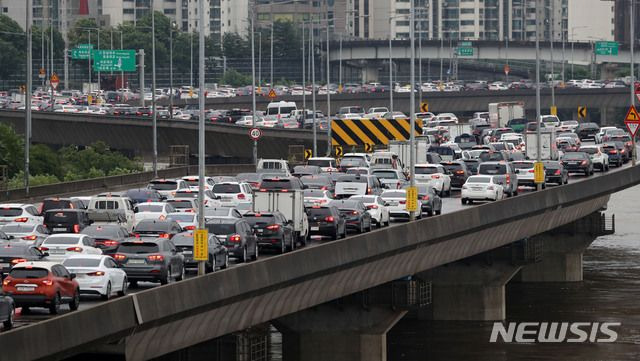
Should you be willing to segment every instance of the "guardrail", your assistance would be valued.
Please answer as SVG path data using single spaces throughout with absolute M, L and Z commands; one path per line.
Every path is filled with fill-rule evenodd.
M 97 178 L 39 186 L 30 187 L 28 194 L 25 188 L 13 189 L 0 193 L 0 201 L 4 202 L 40 199 L 51 196 L 64 196 L 122 189 L 120 188 L 132 187 L 146 183 L 153 178 L 153 171 L 143 172 Z M 254 164 L 225 164 L 223 165 L 209 165 L 206 169 L 207 176 L 226 175 L 235 175 L 239 173 L 256 171 Z M 163 178 L 175 178 L 198 173 L 198 166 L 183 166 L 158 170 L 158 177 Z

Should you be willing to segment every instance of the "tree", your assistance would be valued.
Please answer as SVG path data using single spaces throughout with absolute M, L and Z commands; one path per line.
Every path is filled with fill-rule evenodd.
M 25 61 L 17 61 L 20 59 L 26 59 L 26 35 L 17 22 L 5 15 L 0 15 L 0 65 L 0 78 L 7 79 L 10 75 L 24 72 L 25 68 Z
M 242 38 L 239 34 L 235 33 L 226 33 L 223 37 L 223 45 L 224 55 L 229 58 L 244 58 L 251 54 L 251 47 L 250 42 Z
M 24 143 L 23 138 L 16 134 L 14 130 L 10 125 L 0 124 L 0 164 L 8 166 L 8 174 L 10 177 L 14 175 L 22 169 L 23 169 L 24 157 Z
M 234 69 L 228 69 L 223 76 L 220 81 L 223 84 L 232 85 L 230 86 L 237 87 L 244 86 L 252 84 L 252 77 L 249 75 L 244 75 L 240 73 Z

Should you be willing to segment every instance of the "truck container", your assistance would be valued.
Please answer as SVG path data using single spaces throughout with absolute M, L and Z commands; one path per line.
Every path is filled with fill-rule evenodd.
M 273 212 L 277 211 L 282 213 L 292 223 L 296 237 L 301 244 L 305 244 L 309 234 L 309 227 L 304 205 L 304 199 L 302 190 L 287 190 L 286 192 L 282 191 L 255 191 L 253 197 L 253 211 L 258 213 L 263 212 Z
M 513 119 L 521 118 L 525 118 L 524 102 L 520 101 L 510 102 L 490 103 L 488 108 L 489 112 L 489 122 L 492 128 L 506 127 L 508 122 Z
M 559 157 L 556 141 L 556 134 L 555 129 L 545 128 L 541 128 L 540 138 L 541 146 L 541 160 L 557 160 Z M 525 137 L 526 155 L 528 159 L 535 160 L 537 159 L 537 136 L 536 132 L 526 132 Z

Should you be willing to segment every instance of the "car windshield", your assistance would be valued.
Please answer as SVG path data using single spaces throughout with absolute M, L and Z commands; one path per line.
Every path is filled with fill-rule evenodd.
M 504 155 L 500 152 L 493 152 L 489 151 L 491 152 L 484 152 L 479 155 L 478 159 L 479 159 L 484 162 L 491 161 L 495 161 L 504 160 Z
M 136 233 L 137 232 L 153 232 L 166 231 L 168 228 L 168 222 L 162 221 L 141 221 L 141 222 L 137 224 L 134 228 Z
M 15 268 L 10 271 L 9 276 L 15 279 L 34 279 L 43 278 L 48 275 L 48 270 L 41 268 Z
M 481 164 L 479 168 L 479 173 L 482 174 L 488 174 L 492 175 L 497 174 L 506 174 L 507 168 L 506 170 L 506 165 L 502 164 Z
M 515 169 L 526 169 L 533 168 L 533 164 L 532 163 L 524 162 L 513 162 L 512 164 Z
M 35 225 L 23 224 L 10 224 L 4 226 L 0 229 L 2 232 L 9 233 L 25 233 L 32 232 L 36 226 Z
M 69 258 L 71 259 L 66 259 L 63 263 L 64 266 L 69 267 L 98 267 L 101 261 L 101 259 L 84 258 Z
M 234 223 L 207 223 L 206 226 L 209 232 L 210 232 L 217 235 L 228 235 L 236 232 L 236 228 Z
M 0 217 L 11 217 L 18 216 L 22 214 L 22 209 L 20 208 L 15 208 L 3 207 L 5 208 L 0 208 Z
M 568 152 L 570 153 L 566 153 L 563 155 L 563 159 L 572 160 L 581 160 L 586 159 L 586 154 L 581 152 Z
M 292 183 L 289 179 L 263 179 L 260 185 L 261 190 L 262 189 L 291 189 L 293 188 Z
M 416 167 L 415 170 L 415 174 L 432 174 L 439 173 L 438 168 L 434 167 Z
M 182 213 L 178 214 L 172 214 L 168 215 L 168 218 L 174 220 L 178 222 L 194 222 L 195 216 L 195 214 L 185 213 Z
M 584 148 L 580 148 L 579 151 L 582 152 L 589 154 L 596 154 L 598 152 L 597 148 L 583 147 Z
M 159 252 L 159 248 L 158 244 L 150 242 L 125 242 L 120 245 L 117 250 L 117 253 L 134 254 L 139 254 L 154 253 Z
M 491 182 L 491 178 L 489 177 L 482 177 L 475 176 L 468 178 L 467 183 L 489 183 Z
M 253 225 L 260 224 L 272 224 L 276 222 L 275 217 L 271 214 L 263 214 L 258 213 L 254 214 L 247 214 L 243 216 L 243 219 L 246 219 L 249 224 L 253 226 Z
M 60 244 L 67 245 L 76 244 L 79 242 L 79 238 L 75 237 L 70 237 L 59 236 L 55 237 L 50 237 L 44 240 L 43 244 L 50 244 L 48 245 L 55 244 Z
M 193 208 L 193 204 L 191 201 L 187 200 L 170 200 L 166 202 L 174 207 L 174 208 L 179 209 L 188 209 Z
M 42 208 L 42 212 L 45 212 L 46 210 L 55 209 L 62 209 L 73 208 L 70 201 L 66 200 L 44 200 Z
M 331 212 L 329 208 L 325 207 L 318 207 L 316 208 L 311 208 L 308 210 L 308 214 L 310 217 L 317 216 L 326 216 L 331 215 Z
M 240 187 L 238 184 L 215 184 L 213 187 L 212 191 L 215 193 L 220 193 L 227 194 L 231 193 L 234 194 L 239 193 L 241 192 Z
M 173 181 L 152 181 L 148 186 L 148 188 L 156 190 L 175 190 L 177 187 L 177 182 Z
M 309 160 L 308 161 L 308 165 L 310 165 L 322 167 L 330 167 L 332 162 L 332 160 L 328 159 L 311 159 Z
M 454 163 L 450 164 L 443 164 L 443 167 L 450 172 L 454 172 L 458 170 L 462 170 L 462 165 Z
M 143 203 L 136 206 L 138 212 L 147 212 L 158 213 L 163 211 L 164 206 L 160 205 L 153 205 L 145 204 Z
M 103 238 L 107 237 L 111 238 L 115 237 L 119 237 L 119 226 L 109 225 L 92 225 L 87 227 L 82 230 L 82 234 L 90 236 L 94 238 Z
M 185 191 L 178 191 L 175 196 L 181 198 L 197 198 L 198 196 L 198 191 L 192 191 L 189 190 Z
M 380 179 L 397 179 L 399 178 L 397 172 L 393 171 L 376 170 L 371 173 Z
M 259 182 L 261 178 L 261 175 L 257 173 L 241 173 L 235 177 L 239 180 L 237 181 L 255 182 Z
M 356 197 L 351 197 L 350 199 L 363 201 L 361 202 L 365 203 L 375 203 L 376 201 L 375 197 L 367 196 L 354 196 Z
M 197 187 L 199 184 L 199 179 L 197 178 L 186 178 L 188 179 L 183 179 L 186 183 L 188 186 L 193 187 Z
M 404 198 L 406 197 L 406 193 L 405 192 L 395 191 L 385 191 L 387 192 L 383 192 L 381 196 L 383 198 Z
M 205 216 L 209 217 L 222 216 L 228 216 L 230 213 L 230 208 L 212 208 L 214 209 L 209 208 L 205 208 Z
M 312 189 L 308 189 L 304 190 L 304 197 L 322 197 L 325 195 L 325 191 L 324 190 Z

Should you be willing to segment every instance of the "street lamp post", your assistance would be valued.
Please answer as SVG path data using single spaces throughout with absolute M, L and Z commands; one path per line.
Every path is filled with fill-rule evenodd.
M 389 19 L 389 82 L 390 90 L 389 88 L 390 104 L 390 111 L 392 115 L 394 110 L 393 95 L 394 90 L 393 75 L 393 68 L 392 45 L 392 25 L 393 17 L 390 16 Z
M 629 36 L 630 44 L 630 105 L 633 107 L 635 104 L 634 90 L 635 86 L 634 71 L 634 57 L 635 35 L 634 31 L 635 29 L 634 24 L 635 12 L 634 0 L 630 0 L 630 12 L 629 10 L 630 22 L 629 20 L 630 26 Z M 632 134 L 632 165 L 636 166 L 637 157 L 636 140 L 635 134 Z
M 410 186 L 413 190 L 415 186 L 415 158 L 416 154 L 415 143 L 415 68 L 415 13 L 414 0 L 410 0 L 410 41 L 411 45 L 410 48 L 411 54 L 410 61 L 411 59 L 410 70 L 411 89 L 410 98 L 410 149 L 409 165 L 410 171 Z M 410 210 L 410 220 L 415 220 L 415 212 Z
M 199 120 L 199 124 L 198 128 L 199 132 L 199 148 L 198 161 L 199 169 L 198 192 L 198 214 L 197 218 L 199 231 L 205 229 L 204 206 L 204 197 L 205 189 L 204 185 L 205 167 L 205 98 L 204 94 L 205 90 L 205 72 L 204 61 L 205 43 L 204 45 L 205 19 L 204 0 L 199 0 L 199 43 Z M 200 260 L 198 263 L 198 275 L 201 276 L 205 274 L 205 262 Z
M 31 127 L 32 115 L 31 107 L 32 87 L 32 26 L 31 22 L 32 0 L 27 0 L 26 7 L 26 45 L 27 53 L 26 76 L 25 103 L 25 142 L 24 155 L 25 159 L 24 164 L 24 185 L 26 194 L 29 195 L 30 177 L 30 160 Z
M 554 9 L 554 1 L 551 1 L 551 17 L 549 22 L 550 26 L 550 48 L 551 82 L 551 100 L 552 108 L 555 109 L 555 83 L 554 64 L 554 60 L 553 56 L 554 50 L 554 33 L 555 25 L 554 20 L 555 22 Z
M 328 5 L 326 14 L 327 18 L 326 35 L 326 79 L 327 111 L 326 117 L 327 123 L 327 133 L 328 137 L 327 142 L 327 156 L 330 156 L 331 152 L 332 141 L 331 130 L 331 108 L 330 85 L 330 60 L 329 56 L 330 52 L 330 27 L 329 20 Z
M 536 13 L 535 17 L 536 31 L 536 37 L 535 41 L 536 51 L 536 120 L 537 124 L 536 129 L 536 144 L 537 152 L 536 161 L 541 163 L 541 111 L 540 88 L 540 50 L 539 46 L 540 30 L 540 25 L 539 21 L 540 17 L 540 0 L 536 0 Z M 542 183 L 536 183 L 537 190 L 542 190 Z
M 151 91 L 152 103 L 152 125 L 153 147 L 153 158 L 152 163 L 153 173 L 153 177 L 157 178 L 158 174 L 157 172 L 158 160 L 157 137 L 157 123 L 156 100 L 156 61 L 155 44 L 156 40 L 155 35 L 155 19 L 154 0 L 151 0 L 151 10 L 152 44 L 152 87 Z M 204 96 L 200 93 L 200 97 Z M 144 97 L 144 90 L 143 95 Z
M 305 60 L 305 29 L 305 25 L 303 21 L 301 28 L 302 45 L 302 86 L 303 104 L 302 127 L 304 127 L 306 116 L 306 95 Z
M 314 39 L 314 33 L 313 20 L 310 23 L 310 40 L 311 44 L 310 48 L 311 66 L 312 88 L 312 113 L 313 135 L 313 156 L 317 156 L 317 140 L 316 117 L 316 100 L 315 77 L 315 62 Z
M 251 14 L 250 22 L 251 32 L 251 48 L 252 70 L 252 128 L 255 128 L 256 124 L 257 111 L 256 110 L 256 82 L 255 59 L 255 38 L 254 21 L 255 13 L 252 9 Z M 257 165 L 257 142 L 254 138 L 253 143 L 252 159 L 254 164 Z
M 169 112 L 170 118 L 173 118 L 173 104 L 174 100 L 173 91 L 173 34 L 176 23 L 172 21 L 169 31 L 170 59 L 170 78 L 169 101 Z

